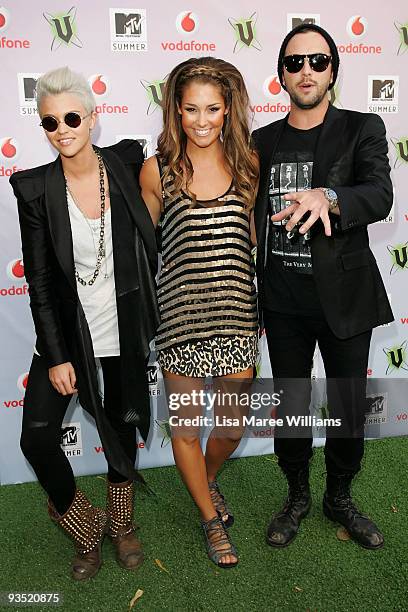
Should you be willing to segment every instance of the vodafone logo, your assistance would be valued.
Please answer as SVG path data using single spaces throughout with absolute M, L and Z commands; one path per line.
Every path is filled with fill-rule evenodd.
M 280 83 L 277 75 L 273 75 L 267 77 L 264 82 L 262 88 L 265 96 L 270 99 L 275 99 L 282 93 L 283 89 Z
M 25 372 L 18 377 L 17 382 L 17 386 L 20 391 L 20 392 L 25 393 L 28 381 L 29 372 Z
M 7 266 L 7 274 L 11 280 L 16 281 L 16 280 L 21 281 L 25 281 L 24 268 L 24 264 L 22 259 L 16 259 L 9 262 Z
M 250 109 L 252 113 L 286 113 L 290 111 L 290 104 L 289 99 L 285 91 L 282 87 L 279 81 L 278 74 L 270 75 L 264 80 L 262 87 L 263 96 L 269 101 L 266 104 L 264 100 L 261 104 L 250 105 Z
M 16 140 L 12 137 L 7 137 L 0 140 L 0 157 L 5 161 L 13 161 L 17 158 L 19 151 L 19 146 Z
M 9 262 L 6 268 L 7 275 L 13 282 L 12 286 L 6 287 L 0 287 L 0 297 L 9 297 L 24 296 L 28 294 L 28 285 L 25 281 L 25 277 L 24 264 L 22 259 L 14 259 Z
M 0 32 L 5 31 L 7 28 L 9 24 L 10 20 L 10 16 L 9 12 L 5 7 L 1 6 L 0 7 Z
M 88 80 L 91 87 L 93 93 L 97 96 L 102 96 L 107 95 L 110 91 L 110 83 L 106 76 L 102 74 L 97 74 L 91 76 Z
M 178 14 L 176 21 L 176 26 L 177 30 L 180 34 L 187 35 L 191 35 L 197 32 L 199 28 L 199 20 L 198 15 L 190 11 L 185 11 Z
M 29 372 L 24 372 L 18 377 L 17 382 L 17 387 L 20 393 L 24 396 L 27 387 Z M 24 403 L 24 397 L 19 399 L 3 400 L 3 406 L 8 409 L 14 408 L 18 408 L 23 407 Z
M 176 40 L 162 41 L 160 44 L 163 51 L 170 52 L 188 52 L 211 53 L 216 50 L 216 43 L 211 41 L 198 41 L 193 39 L 193 35 L 197 33 L 199 29 L 199 18 L 197 14 L 191 11 L 183 11 L 177 15 L 175 23 L 177 31 L 182 37 L 180 40 Z
M 338 44 L 338 50 L 340 54 L 350 54 L 377 55 L 382 53 L 382 49 L 381 45 L 375 44 L 367 44 L 359 42 L 367 35 L 368 25 L 366 18 L 361 15 L 354 15 L 347 20 L 346 29 L 348 36 L 355 42 L 347 42 Z
M 0 49 L 5 49 L 9 48 L 14 49 L 29 49 L 31 44 L 29 40 L 23 39 L 9 39 L 4 36 L 0 36 Z M 4 6 L 0 6 L 0 35 L 7 30 L 10 24 L 10 13 Z
M 111 89 L 110 82 L 106 75 L 99 73 L 89 77 L 88 81 L 93 93 L 96 98 L 102 98 L 108 95 Z M 128 114 L 130 108 L 126 105 L 120 104 L 109 104 L 105 102 L 102 102 L 96 105 L 95 110 L 98 114 Z
M 354 15 L 349 19 L 347 23 L 346 30 L 348 34 L 351 38 L 358 39 L 365 35 L 367 31 L 367 20 L 360 15 Z

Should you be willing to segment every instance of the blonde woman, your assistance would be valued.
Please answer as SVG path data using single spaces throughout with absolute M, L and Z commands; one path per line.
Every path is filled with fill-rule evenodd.
M 146 362 L 157 321 L 154 282 L 157 255 L 154 228 L 147 210 L 139 195 L 138 174 L 143 161 L 141 146 L 131 139 L 102 149 L 92 146 L 91 134 L 97 119 L 93 95 L 85 78 L 65 67 L 44 74 L 37 83 L 38 111 L 45 136 L 58 153 L 55 162 L 14 174 L 10 180 L 17 198 L 25 269 L 30 295 L 30 304 L 37 337 L 24 403 L 21 448 L 48 496 L 49 516 L 73 538 L 77 553 L 72 564 L 72 577 L 79 581 L 95 576 L 101 565 L 101 542 L 107 532 L 116 546 L 118 562 L 126 569 L 136 569 L 143 560 L 143 553 L 133 528 L 133 480 L 139 476 L 134 469 L 136 454 L 136 425 L 146 440 L 150 420 Z M 107 510 L 95 508 L 76 484 L 71 465 L 60 447 L 61 427 L 70 399 L 77 394 L 83 408 L 95 417 L 108 465 Z M 104 399 L 102 403 L 98 387 L 95 358 L 99 358 L 104 379 Z

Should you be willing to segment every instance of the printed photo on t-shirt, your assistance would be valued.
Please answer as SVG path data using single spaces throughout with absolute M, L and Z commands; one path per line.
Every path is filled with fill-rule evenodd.
M 270 171 L 269 192 L 270 214 L 273 215 L 290 206 L 293 202 L 284 200 L 284 194 L 312 189 L 313 161 L 293 161 L 285 161 L 272 165 Z M 296 232 L 287 233 L 285 226 L 289 218 L 282 221 L 272 221 L 270 233 L 270 254 L 280 258 L 283 269 L 296 271 L 301 273 L 312 274 L 312 265 L 309 241 L 309 233 L 303 235 Z

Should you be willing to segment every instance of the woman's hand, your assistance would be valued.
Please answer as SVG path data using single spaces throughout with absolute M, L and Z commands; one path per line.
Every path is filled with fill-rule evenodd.
M 52 385 L 56 391 L 65 396 L 77 393 L 77 389 L 75 388 L 76 382 L 76 377 L 74 369 L 70 361 L 62 364 L 49 368 L 49 378 Z

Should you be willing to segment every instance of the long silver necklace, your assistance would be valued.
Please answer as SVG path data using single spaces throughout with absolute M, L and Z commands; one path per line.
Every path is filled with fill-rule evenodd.
M 101 212 L 100 217 L 100 226 L 98 248 L 96 255 L 96 264 L 95 269 L 91 278 L 89 281 L 84 280 L 79 274 L 75 265 L 75 276 L 78 282 L 83 286 L 92 286 L 98 276 L 104 259 L 106 254 L 105 249 L 105 190 L 104 171 L 103 160 L 97 148 L 93 148 L 98 158 L 99 176 L 99 182 L 100 198 L 101 202 L 100 207 Z M 66 189 L 67 193 L 71 193 L 72 198 L 74 199 L 72 193 L 69 189 L 66 177 L 65 176 Z M 86 217 L 78 205 L 77 206 L 82 214 Z M 91 225 L 88 223 L 89 227 L 92 229 Z

